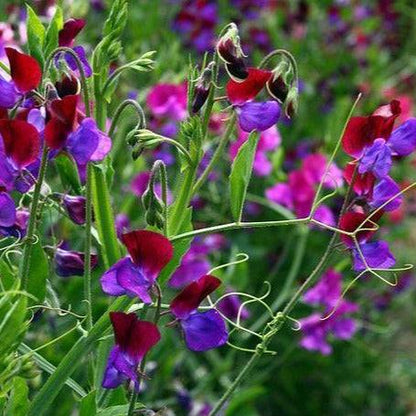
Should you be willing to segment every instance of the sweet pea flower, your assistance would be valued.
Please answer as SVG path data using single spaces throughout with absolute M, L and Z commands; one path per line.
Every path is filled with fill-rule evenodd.
M 173 300 L 170 305 L 170 309 L 183 330 L 186 346 L 193 351 L 204 351 L 224 345 L 227 341 L 228 337 L 227 329 L 224 321 L 220 314 L 214 309 L 210 309 L 204 312 L 198 312 L 197 310 L 201 302 L 216 289 L 220 286 L 221 282 L 218 278 L 210 275 L 205 275 L 184 288 Z
M 0 191 L 0 228 L 11 227 L 15 224 L 16 218 L 16 207 L 13 199 L 4 191 Z
M 86 197 L 81 196 L 62 195 L 62 201 L 63 205 L 68 215 L 72 221 L 76 224 L 81 225 L 85 223 L 86 219 Z
M 389 268 L 395 265 L 395 259 L 390 251 L 387 243 L 383 241 L 369 241 L 372 236 L 375 232 L 375 222 L 378 221 L 383 212 L 379 212 L 371 217 L 371 221 L 367 219 L 368 216 L 362 212 L 348 211 L 340 218 L 340 229 L 345 231 L 352 232 L 356 231 L 360 225 L 363 231 L 358 231 L 356 237 L 358 244 L 358 248 L 351 237 L 345 234 L 341 235 L 341 239 L 346 246 L 351 249 L 353 258 L 353 269 L 356 271 L 364 271 L 367 267 L 374 268 Z
M 334 308 L 341 297 L 342 289 L 341 285 L 342 281 L 342 276 L 338 271 L 337 273 L 334 269 L 330 269 L 326 271 L 318 283 L 305 292 L 303 298 L 303 302 L 307 304 L 315 306 L 322 305 L 328 308 Z
M 147 97 L 147 105 L 155 118 L 167 118 L 178 121 L 182 120 L 186 117 L 187 111 L 187 96 L 186 83 L 178 84 L 160 83 L 152 87 Z
M 323 355 L 328 355 L 332 352 L 332 348 L 327 339 L 331 335 L 335 338 L 342 340 L 350 340 L 357 330 L 356 322 L 352 319 L 344 315 L 355 312 L 359 309 L 356 304 L 343 300 L 333 314 L 329 317 L 323 320 L 320 313 L 315 313 L 305 318 L 299 320 L 303 336 L 300 342 L 300 346 L 310 351 L 315 351 L 319 352 Z
M 15 220 L 13 224 L 9 226 L 0 226 L 0 235 L 7 237 L 13 237 L 20 238 L 25 236 L 29 218 L 30 214 L 26 209 L 17 209 L 15 212 Z M 7 224 L 11 222 L 10 219 L 13 213 L 10 201 L 5 200 L 5 197 L 1 198 L 1 191 L 0 193 L 0 212 L 1 212 L 0 216 L 9 217 L 9 220 L 6 220 Z M 5 215 L 6 214 L 2 211 L 4 210 L 9 213 Z
M 123 258 L 109 268 L 102 276 L 100 281 L 103 291 L 107 294 L 113 296 L 119 296 L 126 295 L 132 297 L 138 297 L 145 303 L 151 303 L 151 298 L 149 294 L 149 290 L 154 284 L 160 272 L 169 262 L 173 255 L 173 246 L 167 238 L 160 234 L 149 231 L 142 230 L 140 231 L 134 231 L 121 235 L 122 243 L 126 246 L 129 255 Z
M 84 276 L 84 261 L 85 260 L 84 253 L 76 251 L 65 250 L 65 249 L 58 247 L 55 252 L 54 258 L 55 266 L 55 270 L 57 275 L 62 277 L 77 276 Z M 91 267 L 92 269 L 96 267 L 98 260 L 98 256 L 93 254 L 91 256 Z
M 13 108 L 18 102 L 24 98 L 27 93 L 37 88 L 41 80 L 42 74 L 39 64 L 33 57 L 19 52 L 13 48 L 6 47 L 5 50 L 9 63 L 11 80 L 7 81 L 4 77 L 0 75 L 0 107 L 7 108 Z
M 254 130 L 263 131 L 268 129 L 278 122 L 281 112 L 279 104 L 273 100 L 262 102 L 254 102 L 252 101 L 261 91 L 265 87 L 267 82 L 272 75 L 271 71 L 254 68 L 247 68 L 248 76 L 242 82 L 238 82 L 232 79 L 229 80 L 226 86 L 226 91 L 228 99 L 234 106 L 238 115 L 239 125 L 242 130 L 246 132 L 250 132 Z
M 236 320 L 240 311 L 240 320 L 247 320 L 250 316 L 250 311 L 244 305 L 241 309 L 242 303 L 240 297 L 236 294 L 229 294 L 234 291 L 229 287 L 226 291 L 227 296 L 220 300 L 217 305 L 218 309 L 223 315 L 232 320 Z
M 138 391 L 140 384 L 138 376 L 138 368 L 143 358 L 151 348 L 159 342 L 160 338 L 160 333 L 156 325 L 150 322 L 139 320 L 134 313 L 110 312 L 110 318 L 113 328 L 115 336 L 115 345 L 111 350 L 108 359 L 102 383 L 102 387 L 108 389 L 113 389 L 127 382 L 133 383 L 136 391 Z

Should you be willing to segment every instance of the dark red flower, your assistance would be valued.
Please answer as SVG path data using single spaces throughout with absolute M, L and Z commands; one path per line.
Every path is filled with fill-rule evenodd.
M 160 340 L 160 334 L 157 326 L 150 322 L 138 320 L 137 316 L 133 313 L 126 314 L 122 312 L 110 312 L 110 317 L 114 330 L 116 344 L 119 346 L 122 352 L 126 352 L 129 356 L 135 359 L 142 359 L 147 352 Z
M 375 183 L 376 177 L 371 173 L 358 174 L 358 168 L 354 180 L 353 189 L 356 193 L 356 194 L 360 196 L 364 195 L 371 198 L 372 193 Z M 344 169 L 343 175 L 346 182 L 350 185 L 358 162 L 349 162 Z
M 144 230 L 134 231 L 122 235 L 122 241 L 125 245 L 135 265 L 142 269 L 143 273 L 151 280 L 155 280 L 158 275 L 161 271 L 170 261 L 173 255 L 173 247 L 169 240 L 161 234 Z
M 170 305 L 170 309 L 177 318 L 182 319 L 186 318 L 191 312 L 197 309 L 199 305 L 204 299 L 221 285 L 221 281 L 213 275 L 206 275 L 187 286 L 174 298 Z
M 10 65 L 11 77 L 17 88 L 22 93 L 26 93 L 38 87 L 42 77 L 41 69 L 39 63 L 33 57 L 19 52 L 15 49 L 7 47 L 5 49 Z
M 26 167 L 35 161 L 39 155 L 40 151 L 40 140 L 39 133 L 33 125 L 21 120 L 10 120 L 2 119 L 0 122 L 0 135 L 2 136 L 5 148 L 6 155 L 12 159 L 16 164 L 20 168 Z
M 400 102 L 396 100 L 392 100 L 389 104 L 378 108 L 372 115 L 365 117 L 352 117 L 349 121 L 342 139 L 342 145 L 345 152 L 352 157 L 360 157 L 365 147 L 371 145 L 377 137 L 387 139 L 391 134 L 395 120 L 401 114 Z
M 63 27 L 59 33 L 59 46 L 72 47 L 75 38 L 78 34 L 84 27 L 86 23 L 84 19 L 77 19 L 71 18 L 65 22 Z
M 238 105 L 254 99 L 264 87 L 271 76 L 272 72 L 267 70 L 263 70 L 255 68 L 248 68 L 248 77 L 242 82 L 237 82 L 231 79 L 227 84 L 226 89 L 227 96 L 229 100 L 233 104 Z
M 366 220 L 368 216 L 367 214 L 360 212 L 347 211 L 341 218 L 339 226 L 341 230 L 349 232 L 353 232 L 362 224 L 364 225 L 360 228 L 364 228 L 367 230 L 359 231 L 356 235 L 358 242 L 366 242 L 375 232 L 375 226 L 374 222 L 379 220 L 383 213 L 382 211 L 371 217 L 371 222 L 370 220 Z M 353 239 L 347 235 L 341 234 L 341 239 L 346 246 L 351 247 L 355 246 Z

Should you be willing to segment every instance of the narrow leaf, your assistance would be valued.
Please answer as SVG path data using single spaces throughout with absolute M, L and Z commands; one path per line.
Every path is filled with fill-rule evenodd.
M 52 19 L 50 22 L 46 32 L 45 42 L 44 49 L 44 55 L 49 56 L 52 51 L 58 47 L 59 32 L 63 27 L 63 16 L 62 9 L 58 6 Z
M 45 37 L 45 29 L 41 21 L 34 10 L 27 4 L 27 39 L 29 51 L 30 53 L 41 65 L 43 68 L 44 59 L 43 52 L 43 48 Z
M 30 261 L 27 291 L 38 299 L 37 303 L 41 303 L 44 301 L 46 294 L 46 286 L 47 278 L 49 274 L 49 265 L 47 257 L 39 241 L 37 243 L 33 244 L 30 259 Z
M 232 165 L 230 177 L 230 195 L 231 211 L 235 221 L 240 222 L 241 220 L 247 190 L 251 177 L 253 164 L 258 141 L 259 136 L 257 132 L 253 131 L 250 134 L 246 142 L 241 146 L 235 159 Z
M 80 406 L 79 416 L 96 416 L 97 412 L 96 401 L 96 392 L 97 391 L 93 390 L 85 396 L 81 401 Z
M 81 194 L 81 184 L 76 165 L 72 158 L 67 154 L 62 152 L 60 155 L 55 158 L 55 164 L 59 173 L 62 185 L 64 189 L 68 192 L 72 190 L 77 195 Z
M 14 377 L 13 382 L 13 387 L 6 412 L 6 416 L 26 416 L 29 408 L 29 404 L 28 393 L 29 390 L 25 380 L 20 377 Z

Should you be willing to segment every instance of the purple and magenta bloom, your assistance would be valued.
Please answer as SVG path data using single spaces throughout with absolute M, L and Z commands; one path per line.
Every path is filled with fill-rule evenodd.
M 62 277 L 77 276 L 83 276 L 84 272 L 84 263 L 85 258 L 83 253 L 76 251 L 70 251 L 57 247 L 54 255 L 55 269 L 57 275 Z M 95 268 L 98 262 L 98 256 L 93 254 L 91 256 L 91 267 Z
M 160 338 L 160 333 L 156 325 L 150 322 L 139 320 L 134 313 L 126 314 L 122 312 L 110 312 L 110 317 L 115 336 L 115 345 L 110 352 L 102 383 L 102 387 L 108 389 L 114 389 L 126 382 L 133 383 L 136 391 L 138 391 L 140 385 L 138 372 L 138 368 L 143 358 L 151 348 L 159 342 Z
M 25 95 L 38 87 L 42 77 L 42 71 L 37 61 L 33 57 L 19 52 L 15 49 L 6 47 L 5 50 L 10 66 L 10 73 L 11 79 L 9 82 L 0 75 L 0 107 L 9 109 L 14 107 L 20 100 L 23 100 Z
M 170 305 L 171 312 L 179 323 L 183 331 L 186 345 L 191 351 L 204 351 L 224 345 L 228 339 L 228 332 L 224 320 L 219 313 L 214 309 L 210 309 L 204 312 L 198 312 L 198 307 L 202 301 L 220 286 L 221 282 L 218 278 L 210 275 L 205 275 L 185 287 L 173 300 Z
M 341 295 L 342 291 L 342 275 L 338 272 L 330 268 L 321 278 L 317 284 L 311 288 L 304 294 L 303 298 L 303 302 L 310 305 L 316 306 L 321 305 L 331 308 L 335 307 Z
M 129 255 L 123 258 L 109 268 L 102 276 L 100 280 L 103 291 L 107 294 L 113 296 L 119 296 L 126 295 L 132 297 L 138 297 L 145 303 L 151 303 L 151 299 L 149 291 L 154 284 L 161 271 L 169 262 L 173 255 L 173 246 L 167 238 L 160 234 L 150 231 L 140 230 L 123 234 L 121 238 L 123 243 L 126 247 Z

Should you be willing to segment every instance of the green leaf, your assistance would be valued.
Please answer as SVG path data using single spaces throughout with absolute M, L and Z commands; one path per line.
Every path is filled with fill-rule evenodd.
M 63 16 L 62 9 L 58 6 L 52 19 L 50 22 L 46 32 L 45 42 L 44 49 L 44 54 L 47 58 L 53 51 L 55 49 L 59 46 L 58 43 L 59 32 L 63 27 L 64 22 L 63 21 Z
M 14 377 L 13 382 L 13 387 L 11 395 L 9 400 L 7 409 L 6 416 L 26 416 L 29 408 L 28 392 L 29 390 L 25 380 L 20 377 Z
M 98 412 L 97 416 L 126 416 L 129 408 L 129 405 L 119 405 L 117 406 L 112 406 L 108 408 L 102 410 Z M 135 408 L 135 410 L 139 409 L 143 409 L 146 407 L 145 406 L 141 404 L 137 404 Z
M 26 329 L 25 319 L 26 313 L 27 299 L 25 296 L 19 295 L 19 297 L 15 297 L 11 295 L 3 295 L 1 299 L 0 312 L 0 331 L 1 335 L 0 352 L 0 357 L 2 357 L 9 352 L 20 342 L 20 338 Z
M 80 403 L 80 407 L 79 416 L 94 416 L 97 414 L 96 399 L 96 392 L 97 391 L 93 390 L 84 397 L 83 398 Z
M 251 177 L 253 164 L 259 136 L 257 132 L 253 131 L 250 134 L 246 142 L 241 146 L 235 159 L 232 165 L 230 177 L 230 195 L 231 211 L 235 221 L 240 222 L 241 220 L 247 190 Z
M 93 165 L 92 170 L 93 173 L 92 188 L 93 203 L 96 225 L 102 245 L 102 253 L 105 267 L 107 268 L 116 262 L 120 257 L 120 253 L 119 246 L 116 234 L 112 206 L 111 208 L 110 196 L 106 180 L 105 172 L 101 166 Z
M 37 15 L 33 9 L 27 4 L 27 41 L 30 54 L 40 63 L 42 67 L 44 63 L 43 48 L 45 37 L 45 29 L 42 23 Z
M 16 278 L 9 267 L 5 262 L 4 260 L 0 260 L 0 279 L 2 284 L 4 288 L 4 290 L 9 290 L 12 288 L 13 284 L 16 280 Z
M 29 293 L 36 297 L 38 303 L 42 303 L 44 301 L 46 294 L 46 286 L 47 278 L 49 274 L 49 265 L 47 257 L 39 241 L 32 245 L 32 253 L 31 251 L 30 261 L 27 291 Z
M 78 174 L 78 170 L 71 156 L 66 153 L 62 153 L 55 158 L 55 162 L 58 172 L 60 176 L 63 188 L 68 192 L 72 190 L 77 195 L 81 194 L 81 184 L 80 179 Z

